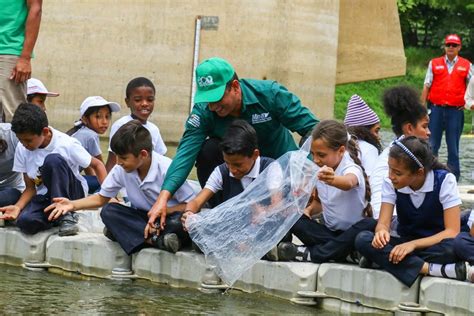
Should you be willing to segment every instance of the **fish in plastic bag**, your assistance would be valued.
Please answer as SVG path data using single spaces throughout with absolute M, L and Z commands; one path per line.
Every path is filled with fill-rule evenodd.
M 307 157 L 311 140 L 310 138 L 300 150 L 289 152 L 270 164 L 242 193 L 212 209 L 202 211 L 187 218 L 186 225 L 191 238 L 205 254 L 208 264 L 215 266 L 215 271 L 222 280 L 230 286 L 248 269 L 259 260 L 280 241 L 302 215 L 310 197 L 316 181 L 316 173 L 319 168 Z

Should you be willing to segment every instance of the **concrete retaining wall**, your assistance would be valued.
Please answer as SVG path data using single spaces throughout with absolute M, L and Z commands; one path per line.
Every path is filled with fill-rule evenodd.
M 425 277 L 418 280 L 411 288 L 407 288 L 386 272 L 379 270 L 369 270 L 346 264 L 320 264 L 289 262 L 275 262 L 259 261 L 235 283 L 234 288 L 250 293 L 259 292 L 286 299 L 299 304 L 318 305 L 325 309 L 339 312 L 372 313 L 394 313 L 400 315 L 420 315 L 424 313 L 465 314 L 474 313 L 474 284 L 439 278 Z M 186 287 L 217 291 L 225 289 L 211 267 L 206 262 L 203 255 L 190 251 L 184 251 L 174 254 L 151 248 L 145 249 L 132 256 L 127 256 L 117 243 L 110 241 L 99 233 L 81 231 L 77 236 L 58 237 L 54 229 L 29 237 L 19 232 L 16 227 L 0 228 L 0 263 L 20 265 L 33 269 L 44 268 L 55 272 L 62 271 L 103 278 L 114 278 L 129 279 L 140 278 L 177 287 Z M 82 215 L 92 217 L 95 213 Z
M 62 96 L 47 99 L 47 112 L 52 125 L 61 130 L 70 128 L 79 115 L 79 107 L 84 98 L 91 95 L 99 95 L 122 104 L 122 111 L 114 114 L 114 120 L 129 113 L 123 102 L 126 84 L 134 77 L 143 76 L 150 78 L 157 87 L 156 106 L 150 120 L 159 125 L 164 141 L 177 142 L 181 136 L 190 105 L 195 25 L 196 16 L 212 16 L 215 28 L 202 29 L 199 61 L 212 56 L 219 56 L 229 59 L 241 77 L 277 80 L 299 96 L 305 105 L 321 118 L 333 118 L 335 83 L 375 79 L 386 76 L 403 75 L 405 71 L 403 47 L 395 0 L 320 0 L 316 1 L 300 0 L 219 1 L 203 0 L 188 1 L 148 0 L 75 0 L 66 2 L 53 0 L 43 2 L 43 14 L 40 33 L 35 51 L 36 57 L 33 62 L 33 76 L 42 80 L 50 90 L 60 92 Z

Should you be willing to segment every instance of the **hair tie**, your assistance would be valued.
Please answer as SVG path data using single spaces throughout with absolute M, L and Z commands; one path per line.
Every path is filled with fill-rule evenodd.
M 78 120 L 74 122 L 74 126 L 77 127 L 83 125 L 83 122 L 80 120 Z
M 424 166 L 422 164 L 412 152 L 402 143 L 401 143 L 399 139 L 403 139 L 401 136 L 400 138 L 395 140 L 394 143 L 394 144 L 398 146 L 417 164 L 420 168 L 424 168 Z

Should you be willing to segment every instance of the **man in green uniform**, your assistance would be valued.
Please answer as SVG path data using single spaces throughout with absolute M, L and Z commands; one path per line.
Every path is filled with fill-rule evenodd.
M 243 79 L 239 79 L 233 67 L 226 60 L 214 57 L 204 61 L 196 68 L 197 91 L 195 97 L 195 105 L 185 125 L 185 130 L 172 163 L 169 168 L 157 201 L 148 213 L 149 221 L 145 231 L 146 238 L 150 228 L 155 228 L 155 220 L 166 216 L 166 203 L 174 193 L 184 182 L 192 168 L 195 161 L 201 186 L 205 184 L 210 174 L 217 165 L 223 163 L 222 155 L 218 147 L 219 140 L 234 119 L 244 119 L 254 127 L 257 133 L 260 155 L 276 159 L 286 152 L 299 149 L 289 131 L 296 132 L 302 136 L 307 136 L 319 121 L 306 107 L 302 106 L 299 98 L 290 92 L 286 88 L 274 81 Z M 159 224 L 163 225 L 164 221 Z

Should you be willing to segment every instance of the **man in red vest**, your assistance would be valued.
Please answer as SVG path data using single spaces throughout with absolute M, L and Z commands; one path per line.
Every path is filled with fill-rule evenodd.
M 430 141 L 433 152 L 437 157 L 440 146 L 442 136 L 444 129 L 446 132 L 446 142 L 448 150 L 448 159 L 447 164 L 458 180 L 460 176 L 459 153 L 459 144 L 464 122 L 464 107 L 465 103 L 464 96 L 467 84 L 473 73 L 472 65 L 470 61 L 459 56 L 458 55 L 461 48 L 461 40 L 457 34 L 450 34 L 445 39 L 445 56 L 435 58 L 430 61 L 424 83 L 422 95 L 422 103 L 425 104 L 427 99 L 430 112 L 430 117 L 429 128 L 431 132 Z

